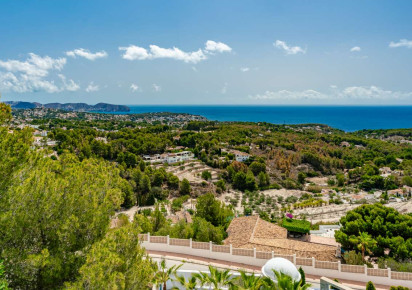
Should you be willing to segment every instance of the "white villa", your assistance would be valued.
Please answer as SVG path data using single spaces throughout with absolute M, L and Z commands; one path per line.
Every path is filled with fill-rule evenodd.
M 194 158 L 194 154 L 190 151 L 184 151 L 180 152 L 174 153 L 169 153 L 150 155 L 144 155 L 143 157 L 144 161 L 152 163 L 166 163 L 170 164 L 183 161 L 189 160 L 193 160 Z
M 250 155 L 244 152 L 238 151 L 239 150 L 234 150 L 230 153 L 233 153 L 235 156 L 235 160 L 239 162 L 243 162 L 249 159 L 250 157 Z

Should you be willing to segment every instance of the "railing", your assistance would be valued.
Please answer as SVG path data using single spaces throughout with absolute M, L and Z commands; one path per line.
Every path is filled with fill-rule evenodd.
M 321 275 L 326 275 L 322 273 L 329 273 L 330 276 L 338 278 L 348 278 L 355 281 L 375 281 L 386 286 L 385 281 L 395 284 L 402 284 L 409 285 L 412 280 L 412 273 L 408 272 L 395 272 L 390 269 L 383 269 L 367 268 L 366 264 L 364 266 L 343 264 L 339 261 L 335 262 L 327 261 L 319 261 L 314 258 L 298 257 L 295 255 L 288 255 L 266 251 L 257 251 L 256 249 L 238 248 L 233 248 L 232 245 L 217 245 L 210 242 L 197 242 L 190 239 L 181 239 L 169 238 L 169 236 L 152 236 L 149 234 L 140 234 L 139 237 L 144 246 L 152 250 L 157 250 L 167 252 L 186 253 L 190 255 L 202 257 L 209 257 L 246 264 L 246 265 L 263 266 L 265 260 L 278 257 L 284 258 L 299 266 L 303 267 L 308 274 Z

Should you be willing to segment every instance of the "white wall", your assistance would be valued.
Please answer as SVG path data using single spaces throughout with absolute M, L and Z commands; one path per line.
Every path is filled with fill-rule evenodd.
M 265 264 L 267 260 L 248 256 L 239 256 L 228 253 L 214 252 L 210 250 L 198 249 L 194 249 L 190 247 L 182 246 L 177 246 L 160 243 L 151 243 L 147 241 L 142 242 L 142 246 L 149 250 L 174 253 L 177 253 L 206 258 L 238 263 L 248 265 L 261 267 Z M 390 286 L 399 286 L 412 287 L 412 281 L 400 280 L 396 280 L 392 279 L 388 277 L 368 276 L 366 273 L 366 265 L 364 274 L 343 272 L 335 270 L 315 268 L 314 266 L 296 266 L 301 268 L 308 274 L 320 276 L 325 276 L 329 278 L 333 278 L 348 280 L 366 282 L 371 281 L 375 284 L 378 284 Z

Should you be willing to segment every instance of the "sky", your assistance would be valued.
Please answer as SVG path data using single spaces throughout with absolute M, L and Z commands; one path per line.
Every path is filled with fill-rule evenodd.
M 188 104 L 318 105 L 412 105 L 412 0 L 386 1 L 375 0 L 275 1 L 212 0 L 204 1 L 173 0 L 121 1 L 102 0 L 96 1 L 74 0 L 13 1 L 2 0 L 0 6 L 0 92 L 2 101 L 71 102 L 129 104 L 168 104 L 173 105 Z

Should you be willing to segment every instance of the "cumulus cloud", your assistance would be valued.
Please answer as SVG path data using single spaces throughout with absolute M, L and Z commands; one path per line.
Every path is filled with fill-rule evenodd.
M 35 92 L 39 92 L 56 93 L 64 91 L 77 91 L 81 87 L 72 80 L 68 80 L 63 74 L 54 75 L 54 80 L 45 78 L 49 77 L 51 72 L 56 71 L 61 71 L 66 63 L 66 58 L 52 58 L 48 56 L 40 56 L 30 52 L 27 59 L 23 61 L 19 60 L 0 60 L 0 89 L 7 91 L 20 93 Z
M 277 48 L 282 50 L 288 55 L 294 55 L 300 53 L 304 54 L 306 53 L 306 49 L 304 49 L 298 46 L 289 46 L 285 41 L 277 40 L 276 41 L 273 45 Z
M 63 74 L 59 74 L 58 76 L 61 80 L 63 84 L 63 88 L 68 91 L 76 91 L 80 89 L 80 86 L 72 80 L 67 80 L 65 76 Z
M 130 88 L 132 92 L 136 92 L 139 91 L 139 86 L 136 84 L 132 83 L 130 87 Z
M 99 86 L 94 84 L 93 80 L 92 83 L 91 81 L 85 90 L 85 91 L 89 93 L 91 92 L 95 92 L 99 90 Z
M 220 52 L 218 53 L 227 52 L 231 52 L 232 50 L 233 49 L 226 44 L 221 42 L 217 42 L 210 40 L 208 40 L 205 45 L 205 50 L 209 52 Z
M 75 49 L 71 51 L 67 51 L 66 54 L 67 56 L 75 58 L 78 56 L 78 57 L 82 57 L 87 59 L 93 61 L 100 58 L 106 58 L 108 55 L 106 51 L 101 51 L 93 53 L 86 49 L 80 48 L 79 49 Z
M 408 48 L 412 48 L 412 40 L 402 39 L 400 41 L 396 42 L 390 42 L 389 47 L 393 48 L 404 47 Z
M 287 102 L 291 100 L 300 101 L 310 100 L 317 101 L 332 101 L 336 102 L 343 101 L 360 101 L 385 100 L 389 101 L 398 100 L 405 100 L 412 97 L 412 92 L 402 92 L 386 90 L 376 86 L 353 86 L 340 89 L 334 85 L 329 87 L 333 90 L 327 93 L 309 89 L 310 90 L 296 91 L 283 90 L 277 91 L 266 91 L 266 93 L 249 96 L 249 98 L 256 100 L 267 100 Z
M 362 49 L 358 46 L 355 46 L 351 48 L 350 51 L 351 52 L 360 52 L 361 50 Z
M 239 69 L 243 72 L 247 72 L 251 69 L 247 67 L 243 67 Z
M 171 59 L 179 60 L 188 63 L 193 63 L 195 64 L 199 62 L 207 59 L 206 53 L 221 52 L 231 51 L 231 48 L 224 43 L 211 41 L 207 41 L 206 46 L 204 50 L 200 49 L 190 52 L 186 52 L 176 47 L 170 48 L 163 48 L 156 45 L 149 45 L 149 49 L 148 49 L 134 45 L 132 45 L 125 47 L 119 47 L 119 50 L 125 52 L 122 54 L 122 58 L 128 60 L 148 60 L 164 58 Z
M 162 90 L 161 86 L 154 83 L 153 85 L 152 83 L 152 87 L 155 92 L 160 92 Z

